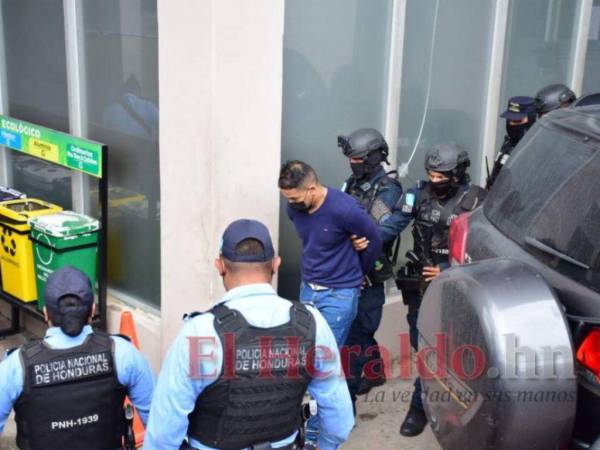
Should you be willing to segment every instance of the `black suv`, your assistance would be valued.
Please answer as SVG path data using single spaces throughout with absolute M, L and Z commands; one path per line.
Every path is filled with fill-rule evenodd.
M 483 206 L 453 221 L 450 234 L 450 259 L 454 266 L 432 283 L 425 295 L 419 318 L 420 348 L 435 347 L 443 335 L 445 359 L 436 359 L 434 351 L 425 352 L 421 359 L 431 376 L 424 377 L 425 405 L 433 430 L 445 449 L 579 449 L 600 447 L 600 105 L 556 110 L 538 121 L 517 147 L 497 179 Z

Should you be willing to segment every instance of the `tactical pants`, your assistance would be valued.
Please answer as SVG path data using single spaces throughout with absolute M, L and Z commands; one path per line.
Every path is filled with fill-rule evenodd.
M 411 346 L 415 351 L 418 351 L 418 334 L 417 321 L 422 298 L 420 294 L 415 292 L 411 292 L 406 294 L 403 293 L 405 303 L 408 307 L 407 321 L 409 325 L 409 333 Z M 417 376 L 414 383 L 414 391 L 411 400 L 411 408 L 423 409 L 423 405 L 421 396 L 422 392 L 422 389 L 420 377 Z
M 357 315 L 352 324 L 349 335 L 346 341 L 347 348 L 360 347 L 360 354 L 353 353 L 350 360 L 350 372 L 348 380 L 348 386 L 353 400 L 355 400 L 357 390 L 360 386 L 360 381 L 366 364 L 373 361 L 379 361 L 379 364 L 374 363 L 370 364 L 370 368 L 374 368 L 373 373 L 365 373 L 365 376 L 374 377 L 378 377 L 384 373 L 384 369 L 375 335 L 381 322 L 385 300 L 384 284 L 377 284 L 362 290 L 359 300 Z

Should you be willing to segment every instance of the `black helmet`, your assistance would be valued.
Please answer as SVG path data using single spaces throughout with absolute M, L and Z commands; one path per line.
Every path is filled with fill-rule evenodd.
M 557 109 L 563 106 L 567 106 L 577 99 L 574 92 L 566 86 L 562 84 L 552 84 L 545 87 L 538 92 L 535 97 L 535 103 L 539 115 L 542 115 Z
M 378 150 L 381 154 L 381 160 L 386 161 L 389 153 L 388 145 L 380 132 L 371 128 L 363 128 L 353 132 L 348 136 L 338 135 L 338 147 L 341 147 L 344 155 L 349 158 L 365 158 L 371 153 Z
M 458 183 L 463 183 L 467 169 L 470 165 L 470 159 L 468 153 L 456 143 L 442 143 L 433 146 L 426 154 L 425 159 L 425 170 L 449 174 L 453 182 Z

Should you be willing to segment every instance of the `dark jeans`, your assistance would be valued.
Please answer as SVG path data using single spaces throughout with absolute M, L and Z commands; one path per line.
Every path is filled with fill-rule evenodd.
M 417 323 L 419 311 L 422 299 L 421 295 L 417 293 L 412 293 L 404 294 L 404 301 L 408 307 L 407 321 L 409 325 L 409 333 L 411 345 L 415 351 L 418 351 L 418 332 Z M 420 377 L 416 377 L 414 384 L 414 391 L 411 400 L 411 408 L 423 409 L 421 394 L 422 394 L 422 387 Z
M 375 363 L 371 363 L 369 372 L 364 375 L 373 378 L 384 374 L 384 369 L 375 335 L 381 322 L 385 300 L 384 284 L 378 284 L 362 290 L 359 300 L 357 315 L 352 324 L 346 343 L 349 348 L 356 347 L 360 347 L 360 354 L 353 353 L 350 360 L 350 372 L 348 380 L 348 385 L 353 401 L 357 393 L 365 365 L 373 361 L 379 361 L 379 364 Z

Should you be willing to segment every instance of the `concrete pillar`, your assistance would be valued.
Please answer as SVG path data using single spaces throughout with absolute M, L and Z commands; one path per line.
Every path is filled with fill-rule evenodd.
M 165 354 L 181 325 L 182 313 L 207 309 L 224 294 L 221 282 L 212 264 L 218 252 L 221 234 L 230 221 L 244 217 L 263 220 L 271 231 L 274 242 L 278 242 L 277 227 L 279 202 L 276 184 L 280 160 L 284 2 L 276 0 L 158 0 L 161 206 L 161 354 Z

